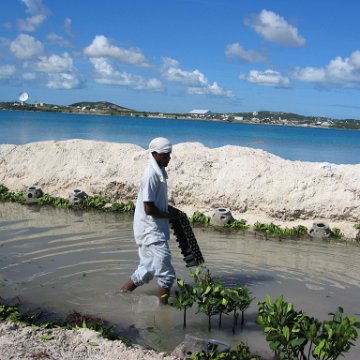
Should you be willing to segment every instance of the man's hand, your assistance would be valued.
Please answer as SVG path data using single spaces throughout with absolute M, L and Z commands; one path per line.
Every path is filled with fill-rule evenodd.
M 169 212 L 165 212 L 160 210 L 155 206 L 154 202 L 144 202 L 144 210 L 146 214 L 151 216 L 155 218 L 170 219 L 171 219 L 171 214 L 169 210 Z

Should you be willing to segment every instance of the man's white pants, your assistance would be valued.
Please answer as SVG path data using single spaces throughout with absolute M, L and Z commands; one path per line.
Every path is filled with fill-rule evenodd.
M 136 286 L 140 286 L 151 281 L 155 277 L 160 288 L 171 288 L 176 278 L 175 271 L 171 263 L 171 252 L 167 241 L 163 241 L 150 244 L 151 245 L 139 245 L 138 252 L 140 260 L 139 266 L 131 276 L 131 279 Z

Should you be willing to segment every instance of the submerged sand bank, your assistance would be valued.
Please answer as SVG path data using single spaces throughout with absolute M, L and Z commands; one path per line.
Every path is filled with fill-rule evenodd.
M 356 233 L 353 224 L 360 222 L 360 165 L 336 165 L 325 163 L 305 162 L 285 160 L 261 150 L 235 146 L 226 146 L 214 149 L 208 148 L 198 143 L 183 143 L 174 146 L 172 158 L 168 169 L 169 177 L 169 196 L 173 204 L 190 215 L 197 210 L 211 216 L 216 207 L 229 207 L 236 219 L 244 218 L 252 225 L 255 221 L 270 222 L 285 226 L 293 226 L 300 224 L 310 227 L 314 220 L 328 220 L 330 227 L 338 227 L 350 238 L 354 238 Z M 148 155 L 141 147 L 131 144 L 123 144 L 78 140 L 60 141 L 50 141 L 19 145 L 0 145 L 0 183 L 15 191 L 21 191 L 32 185 L 40 186 L 45 192 L 55 196 L 67 197 L 70 191 L 79 188 L 91 195 L 100 194 L 108 194 L 114 199 L 124 201 L 135 200 L 142 170 L 146 163 Z

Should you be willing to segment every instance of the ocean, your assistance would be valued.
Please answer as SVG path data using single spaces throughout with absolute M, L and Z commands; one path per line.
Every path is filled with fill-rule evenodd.
M 127 117 L 96 115 L 33 112 L 13 111 L 0 111 L 0 144 L 23 144 L 40 141 L 53 140 L 83 139 L 121 143 L 134 143 L 146 149 L 151 139 L 158 136 L 168 137 L 175 144 L 185 142 L 199 142 L 210 148 L 215 148 L 227 145 L 235 145 L 261 149 L 288 160 L 295 160 L 315 162 L 326 162 L 336 164 L 360 164 L 360 131 L 350 130 L 270 125 L 233 123 L 198 120 L 184 120 L 138 117 Z

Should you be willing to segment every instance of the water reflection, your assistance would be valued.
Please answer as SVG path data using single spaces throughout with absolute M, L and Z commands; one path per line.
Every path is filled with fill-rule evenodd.
M 119 329 L 126 329 L 128 336 L 136 341 L 161 350 L 170 350 L 183 340 L 186 331 L 182 328 L 182 313 L 168 307 L 159 307 L 155 282 L 137 289 L 133 294 L 119 295 L 116 290 L 126 280 L 137 264 L 137 255 L 132 234 L 132 216 L 109 213 L 72 211 L 49 208 L 0 203 L 0 295 L 5 298 L 19 296 L 24 300 L 54 311 L 63 312 L 77 311 L 102 317 L 116 324 Z M 226 341 L 235 346 L 241 340 L 246 340 L 251 348 L 265 350 L 267 346 L 260 329 L 255 325 L 257 314 L 257 302 L 268 294 L 274 298 L 282 294 L 299 309 L 312 316 L 324 319 L 340 305 L 344 307 L 346 314 L 359 314 L 360 277 L 359 248 L 356 244 L 337 244 L 318 241 L 270 241 L 237 232 L 223 232 L 195 228 L 194 230 L 207 265 L 213 275 L 219 275 L 226 284 L 245 284 L 251 287 L 255 300 L 246 314 L 246 324 L 234 337 L 231 330 L 231 319 L 224 319 L 221 332 L 217 328 L 215 319 L 212 333 L 207 332 L 207 320 L 203 315 L 195 314 L 195 307 L 189 311 L 187 333 L 204 338 L 210 337 Z M 189 279 L 187 269 L 175 241 L 171 241 L 174 263 L 178 277 Z M 356 347 L 346 359 L 358 359 L 359 351 Z

